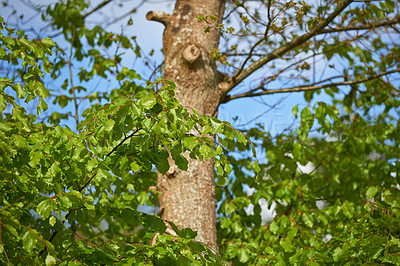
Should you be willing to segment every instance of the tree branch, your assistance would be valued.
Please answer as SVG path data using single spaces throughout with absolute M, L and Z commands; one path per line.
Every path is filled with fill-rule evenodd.
M 250 75 L 263 66 L 274 59 L 278 58 L 294 48 L 304 43 L 308 40 L 314 36 L 318 34 L 342 12 L 346 8 L 355 0 L 344 0 L 336 9 L 336 10 L 329 15 L 326 19 L 322 21 L 313 29 L 309 32 L 305 34 L 295 38 L 290 42 L 264 56 L 258 60 L 242 71 L 239 75 L 235 75 L 227 80 L 222 82 L 218 85 L 220 89 L 223 93 L 225 95 L 230 92 L 233 88 Z
M 220 103 L 225 103 L 232 100 L 241 98 L 250 97 L 260 96 L 264 95 L 280 93 L 297 92 L 308 91 L 312 91 L 322 89 L 329 87 L 335 86 L 352 85 L 362 83 L 387 75 L 398 72 L 400 72 L 400 68 L 392 70 L 373 75 L 369 77 L 357 80 L 332 83 L 315 86 L 311 85 L 306 85 L 288 88 L 281 89 L 277 89 L 265 90 L 261 92 L 257 93 L 252 93 L 248 92 L 236 95 L 226 96 Z M 263 89 L 262 86 L 259 86 L 258 89 Z
M 396 16 L 396 17 L 390 20 L 383 21 L 375 23 L 364 25 L 359 25 L 343 27 L 334 28 L 326 29 L 322 30 L 319 34 L 333 33 L 338 32 L 348 31 L 357 30 L 365 30 L 377 28 L 379 27 L 390 26 L 400 23 L 400 16 Z

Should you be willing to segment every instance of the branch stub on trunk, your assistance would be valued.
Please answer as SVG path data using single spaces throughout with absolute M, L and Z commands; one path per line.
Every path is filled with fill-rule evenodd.
M 193 64 L 200 56 L 201 52 L 199 48 L 196 44 L 189 44 L 183 51 L 183 57 L 189 64 Z
M 149 11 L 146 15 L 146 19 L 149 20 L 156 21 L 161 23 L 165 26 L 166 26 L 170 19 L 171 15 L 167 13 L 160 11 Z

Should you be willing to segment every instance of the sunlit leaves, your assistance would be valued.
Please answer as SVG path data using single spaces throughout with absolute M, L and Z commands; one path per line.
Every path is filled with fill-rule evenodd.
M 155 185 L 156 173 L 166 174 L 172 165 L 187 171 L 189 157 L 201 160 L 215 158 L 219 176 L 219 185 L 225 185 L 232 169 L 220 145 L 214 145 L 213 136 L 217 134 L 219 138 L 237 139 L 243 146 L 248 145 L 248 138 L 229 124 L 212 117 L 200 116 L 195 112 L 191 113 L 184 109 L 174 97 L 174 83 L 164 80 L 159 80 L 145 88 L 137 85 L 132 81 L 140 77 L 133 71 L 124 67 L 118 75 L 123 93 L 112 92 L 109 96 L 110 101 L 103 105 L 94 105 L 83 113 L 84 119 L 78 126 L 78 132 L 57 124 L 66 116 L 53 112 L 48 119 L 54 126 L 38 121 L 36 115 L 27 115 L 25 109 L 17 105 L 13 96 L 30 101 L 37 98 L 37 115 L 49 108 L 45 99 L 50 93 L 41 79 L 44 75 L 34 58 L 42 59 L 45 71 L 50 73 L 51 67 L 46 58 L 54 44 L 53 40 L 31 41 L 26 39 L 2 38 L 10 51 L 21 45 L 33 53 L 21 54 L 20 60 L 25 60 L 27 68 L 21 77 L 22 83 L 16 83 L 8 78 L 1 78 L 0 107 L 4 110 L 12 104 L 11 114 L 5 114 L 0 124 L 2 147 L 2 154 L 0 162 L 2 167 L 0 187 L 2 192 L 0 217 L 3 225 L 2 240 L 7 246 L 6 250 L 16 263 L 20 260 L 33 259 L 39 264 L 54 265 L 59 262 L 78 259 L 87 263 L 105 262 L 109 264 L 130 252 L 144 252 L 134 261 L 145 262 L 151 259 L 170 261 L 168 250 L 171 245 L 176 249 L 172 254 L 187 262 L 215 262 L 218 266 L 221 260 L 201 244 L 189 244 L 197 233 L 189 229 L 178 230 L 174 224 L 170 224 L 178 236 L 158 236 L 154 247 L 148 245 L 152 234 L 166 232 L 166 222 L 155 216 L 140 213 L 136 210 L 139 206 L 156 204 L 158 192 L 150 188 Z M 121 239 L 121 241 L 96 248 L 91 244 L 83 246 L 76 243 L 72 235 L 85 238 L 95 243 L 101 239 Z M 61 94 L 54 97 L 53 103 L 65 108 L 74 98 Z M 100 75 L 116 65 L 98 61 L 103 65 L 95 71 Z M 69 93 L 85 91 L 85 87 L 78 86 L 69 89 Z M 68 91 L 70 81 L 65 80 L 61 87 Z M 127 245 L 133 240 L 139 242 L 140 248 Z M 13 89 L 12 96 L 3 92 L 8 86 Z M 76 16 L 77 12 L 73 10 L 65 16 Z M 193 249 L 203 252 L 200 258 Z M 98 94 L 92 99 L 101 99 Z M 95 50 L 88 52 L 97 55 Z M 239 223 L 234 230 L 239 230 Z

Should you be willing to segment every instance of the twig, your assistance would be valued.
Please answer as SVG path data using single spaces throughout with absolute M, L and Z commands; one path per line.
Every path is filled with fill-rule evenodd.
M 133 136 L 139 131 L 142 129 L 140 128 L 138 128 L 128 136 L 124 136 L 126 137 L 116 146 L 105 156 L 108 157 L 122 145 L 125 141 Z

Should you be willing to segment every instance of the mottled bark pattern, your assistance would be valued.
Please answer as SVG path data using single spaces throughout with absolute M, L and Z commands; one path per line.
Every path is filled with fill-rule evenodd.
M 209 33 L 205 32 L 206 23 L 198 21 L 197 16 L 213 15 L 221 19 L 224 11 L 224 1 L 220 0 L 211 1 L 197 0 L 177 0 L 173 15 L 168 18 L 163 38 L 163 46 L 165 58 L 164 69 L 164 77 L 175 82 L 177 87 L 176 96 L 183 106 L 189 110 L 193 108 L 200 114 L 215 115 L 220 101 L 221 91 L 217 88 L 218 76 L 215 63 L 210 55 L 218 46 L 220 34 L 217 28 L 218 20 L 211 23 Z M 162 218 L 174 222 L 180 228 L 190 227 L 198 232 L 197 240 L 203 242 L 217 252 L 215 206 L 214 164 L 212 160 L 201 161 L 189 159 L 189 171 L 179 171 L 174 165 L 166 176 L 158 176 L 157 187 L 161 191 L 160 200 Z M 198 52 L 197 47 L 200 51 L 200 56 L 196 57 Z M 188 55 L 184 56 L 185 48 Z

